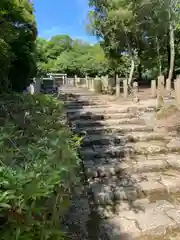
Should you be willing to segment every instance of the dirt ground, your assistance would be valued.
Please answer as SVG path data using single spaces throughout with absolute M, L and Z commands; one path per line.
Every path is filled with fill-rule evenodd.
M 116 96 L 112 95 L 108 95 L 104 94 L 100 96 L 104 99 L 102 100 L 107 100 L 114 103 L 131 102 L 132 102 L 132 94 L 127 98 L 126 99 L 123 97 L 123 93 L 122 92 L 120 96 L 117 100 Z M 144 101 L 147 100 L 152 99 L 151 94 L 151 88 L 140 88 L 138 93 L 138 97 L 140 101 Z M 174 89 L 171 94 L 171 97 L 174 98 L 175 96 Z M 165 89 L 164 94 L 164 96 L 167 97 L 168 95 L 167 91 Z
M 171 94 L 171 98 L 168 97 L 168 94 L 165 89 L 164 94 L 164 106 L 158 111 L 154 115 L 154 130 L 159 132 L 172 133 L 173 133 L 173 135 L 179 136 L 180 134 L 180 108 L 176 105 L 175 98 L 175 94 L 174 89 Z M 126 105 L 132 106 L 139 107 L 137 106 L 145 105 L 148 107 L 156 107 L 157 105 L 157 98 L 153 99 L 151 95 L 151 89 L 149 88 L 140 88 L 138 94 L 139 102 L 135 103 L 133 102 L 133 98 L 131 94 L 126 100 L 121 92 L 121 94 L 119 98 L 113 95 L 109 95 L 103 94 L 104 95 L 99 95 L 100 97 L 104 102 L 112 104 L 114 106 L 123 105 L 128 106 Z

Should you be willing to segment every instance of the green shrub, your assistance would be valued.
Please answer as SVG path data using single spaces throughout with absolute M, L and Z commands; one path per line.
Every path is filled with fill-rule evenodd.
M 76 152 L 79 142 L 78 138 L 74 136 L 64 124 L 63 111 L 63 104 L 49 96 L 10 95 L 0 97 L 0 181 L 0 205 L 1 239 L 6 240 L 44 240 L 48 239 L 57 240 L 64 239 L 62 231 L 59 230 L 61 217 L 67 208 L 73 186 L 79 181 L 76 172 L 79 162 Z

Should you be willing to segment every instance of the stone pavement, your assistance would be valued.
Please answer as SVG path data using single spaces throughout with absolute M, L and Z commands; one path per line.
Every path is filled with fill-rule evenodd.
M 162 133 L 157 133 L 153 131 L 153 121 L 154 103 L 147 101 L 133 106 L 131 103 L 119 105 L 110 103 L 101 99 L 101 97 L 84 89 L 79 89 L 71 87 L 67 87 L 62 90 L 66 96 L 67 114 L 68 119 L 74 131 L 84 136 L 80 153 L 82 161 L 84 173 L 88 187 L 89 204 L 92 210 L 95 211 L 99 219 L 97 227 L 97 219 L 92 220 L 91 229 L 87 228 L 88 234 L 88 239 L 99 240 L 99 239 L 108 240 L 127 239 L 123 236 L 128 235 L 128 239 L 154 239 L 161 240 L 174 239 L 178 233 L 180 224 L 180 182 L 179 178 L 180 162 L 180 148 L 168 143 L 172 140 L 170 136 L 166 136 Z M 96 228 L 96 233 L 93 233 L 93 228 Z

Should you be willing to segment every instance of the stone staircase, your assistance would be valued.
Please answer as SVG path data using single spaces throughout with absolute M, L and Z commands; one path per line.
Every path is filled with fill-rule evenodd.
M 97 230 L 97 219 L 92 219 L 91 231 L 96 228 L 97 233 L 89 234 L 89 239 L 115 240 L 136 239 L 155 239 L 159 240 L 178 239 L 178 235 L 180 224 L 180 179 L 179 175 L 180 165 L 180 161 L 179 148 L 169 145 L 171 137 L 153 131 L 153 124 L 147 124 L 143 117 L 144 112 L 152 116 L 154 108 L 150 107 L 138 105 L 124 105 L 114 106 L 102 101 L 98 96 L 83 89 L 78 89 L 68 88 L 63 90 L 66 95 L 70 94 L 68 100 L 66 97 L 67 111 L 68 119 L 73 129 L 78 133 L 84 135 L 80 152 L 85 176 L 87 181 L 89 198 L 91 203 L 91 209 L 96 212 L 99 219 L 99 225 Z

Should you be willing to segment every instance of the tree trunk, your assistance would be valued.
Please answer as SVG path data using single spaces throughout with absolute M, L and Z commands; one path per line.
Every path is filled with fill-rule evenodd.
M 156 35 L 156 44 L 157 48 L 158 60 L 159 71 L 159 75 L 162 75 L 162 64 L 160 52 L 160 46 L 158 37 Z
M 169 32 L 170 48 L 170 60 L 169 71 L 168 78 L 171 82 L 173 75 L 174 69 L 175 53 L 175 49 L 174 38 L 174 34 L 173 23 L 171 22 L 170 21 Z
M 169 37 L 170 35 L 168 30 L 167 37 L 166 35 L 167 39 L 167 64 L 168 68 L 167 66 L 166 78 L 168 78 L 169 70 L 170 62 L 171 56 L 170 58 L 171 53 L 170 55 L 171 51 L 170 50 Z
M 131 66 L 129 75 L 128 80 L 128 86 L 131 87 L 133 78 L 133 76 L 135 68 L 135 63 L 133 55 L 131 55 Z
M 141 63 L 139 63 L 138 68 L 138 81 L 140 82 L 142 79 L 142 67 Z
M 132 81 L 135 68 L 135 64 L 134 55 L 133 48 L 132 50 L 131 46 L 127 32 L 128 32 L 126 28 L 126 27 L 122 21 L 122 26 L 123 26 L 126 38 L 127 45 L 131 60 L 131 66 L 129 75 L 128 80 L 128 88 L 130 92 L 132 88 Z

